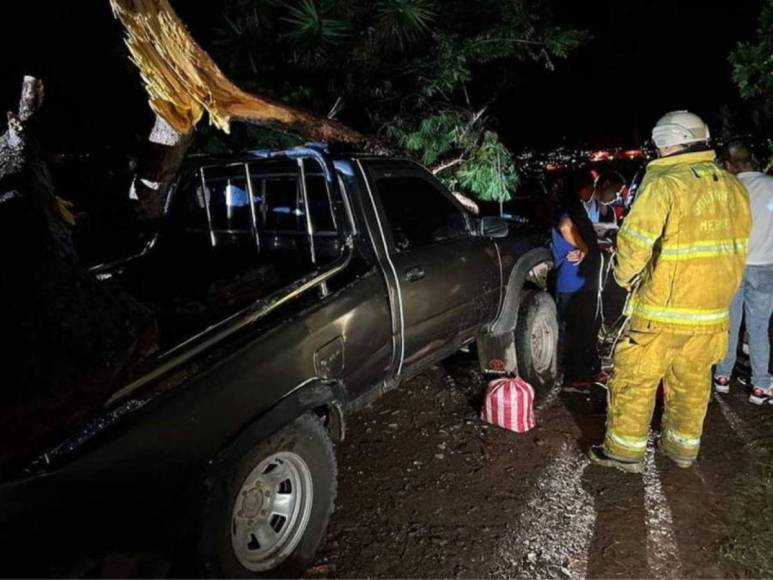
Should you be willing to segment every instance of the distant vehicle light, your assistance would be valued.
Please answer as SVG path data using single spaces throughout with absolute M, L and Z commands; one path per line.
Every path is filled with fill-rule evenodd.
M 590 159 L 592 161 L 603 161 L 610 160 L 614 157 L 611 152 L 606 150 L 600 150 L 592 152 Z

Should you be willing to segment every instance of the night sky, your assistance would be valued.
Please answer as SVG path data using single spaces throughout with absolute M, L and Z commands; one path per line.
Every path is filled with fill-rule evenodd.
M 537 87 L 520 86 L 504 105 L 507 110 L 501 114 L 502 125 L 507 128 L 520 126 L 515 142 L 552 144 L 566 135 L 569 142 L 588 142 L 592 144 L 633 144 L 648 136 L 654 122 L 665 112 L 677 109 L 688 109 L 702 116 L 714 128 L 718 126 L 717 113 L 722 104 L 739 105 L 736 88 L 730 78 L 731 70 L 727 58 L 737 41 L 753 39 L 762 0 L 712 3 L 698 0 L 596 0 L 592 2 L 561 2 L 556 5 L 567 7 L 557 12 L 561 20 L 591 32 L 595 39 L 564 61 L 559 61 L 555 73 L 541 76 Z
M 717 129 L 717 113 L 723 104 L 738 105 L 727 56 L 737 41 L 752 39 L 762 0 L 713 4 L 696 0 L 599 0 L 592 2 L 563 1 L 555 3 L 557 19 L 563 24 L 589 30 L 595 38 L 567 60 L 558 60 L 556 71 L 550 74 L 533 65 L 517 69 L 516 83 L 492 109 L 498 130 L 508 144 L 518 148 L 561 144 L 632 145 L 645 136 L 659 115 L 675 108 L 688 108 L 705 117 Z M 0 67 L 0 108 L 15 109 L 22 75 L 27 72 L 43 78 L 48 89 L 45 119 L 52 134 L 52 147 L 62 151 L 111 147 L 120 150 L 147 135 L 151 119 L 137 73 L 127 59 L 119 25 L 113 20 L 107 0 L 90 0 L 86 2 L 52 2 L 32 1 L 22 4 L 12 27 L 6 25 L 0 41 L 3 57 Z M 219 2 L 195 3 L 178 1 L 174 4 L 203 45 Z

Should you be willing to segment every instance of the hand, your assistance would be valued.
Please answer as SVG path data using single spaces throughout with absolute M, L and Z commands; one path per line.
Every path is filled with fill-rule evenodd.
M 567 260 L 571 263 L 576 265 L 580 264 L 587 255 L 587 251 L 582 249 L 576 249 L 569 252 L 566 255 Z

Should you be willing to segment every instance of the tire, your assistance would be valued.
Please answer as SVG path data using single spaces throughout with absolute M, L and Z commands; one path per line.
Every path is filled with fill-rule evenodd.
M 198 546 L 198 562 L 205 575 L 213 577 L 298 577 L 312 563 L 333 511 L 337 488 L 337 469 L 332 440 L 319 419 L 310 413 L 300 417 L 267 440 L 259 444 L 219 477 L 213 486 L 205 507 Z M 277 515 L 274 510 L 284 511 L 288 516 Z M 272 536 L 266 524 L 276 532 Z M 257 522 L 254 528 L 247 522 Z
M 558 371 L 558 333 L 557 310 L 553 299 L 545 290 L 525 289 L 520 305 L 515 334 L 516 354 L 520 376 L 537 389 L 552 386 L 557 379 Z

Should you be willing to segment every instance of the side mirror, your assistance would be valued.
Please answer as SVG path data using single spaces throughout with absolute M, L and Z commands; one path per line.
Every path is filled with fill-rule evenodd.
M 484 216 L 480 222 L 480 232 L 483 237 L 502 238 L 507 236 L 509 232 L 509 226 L 507 220 L 501 217 L 495 216 Z

